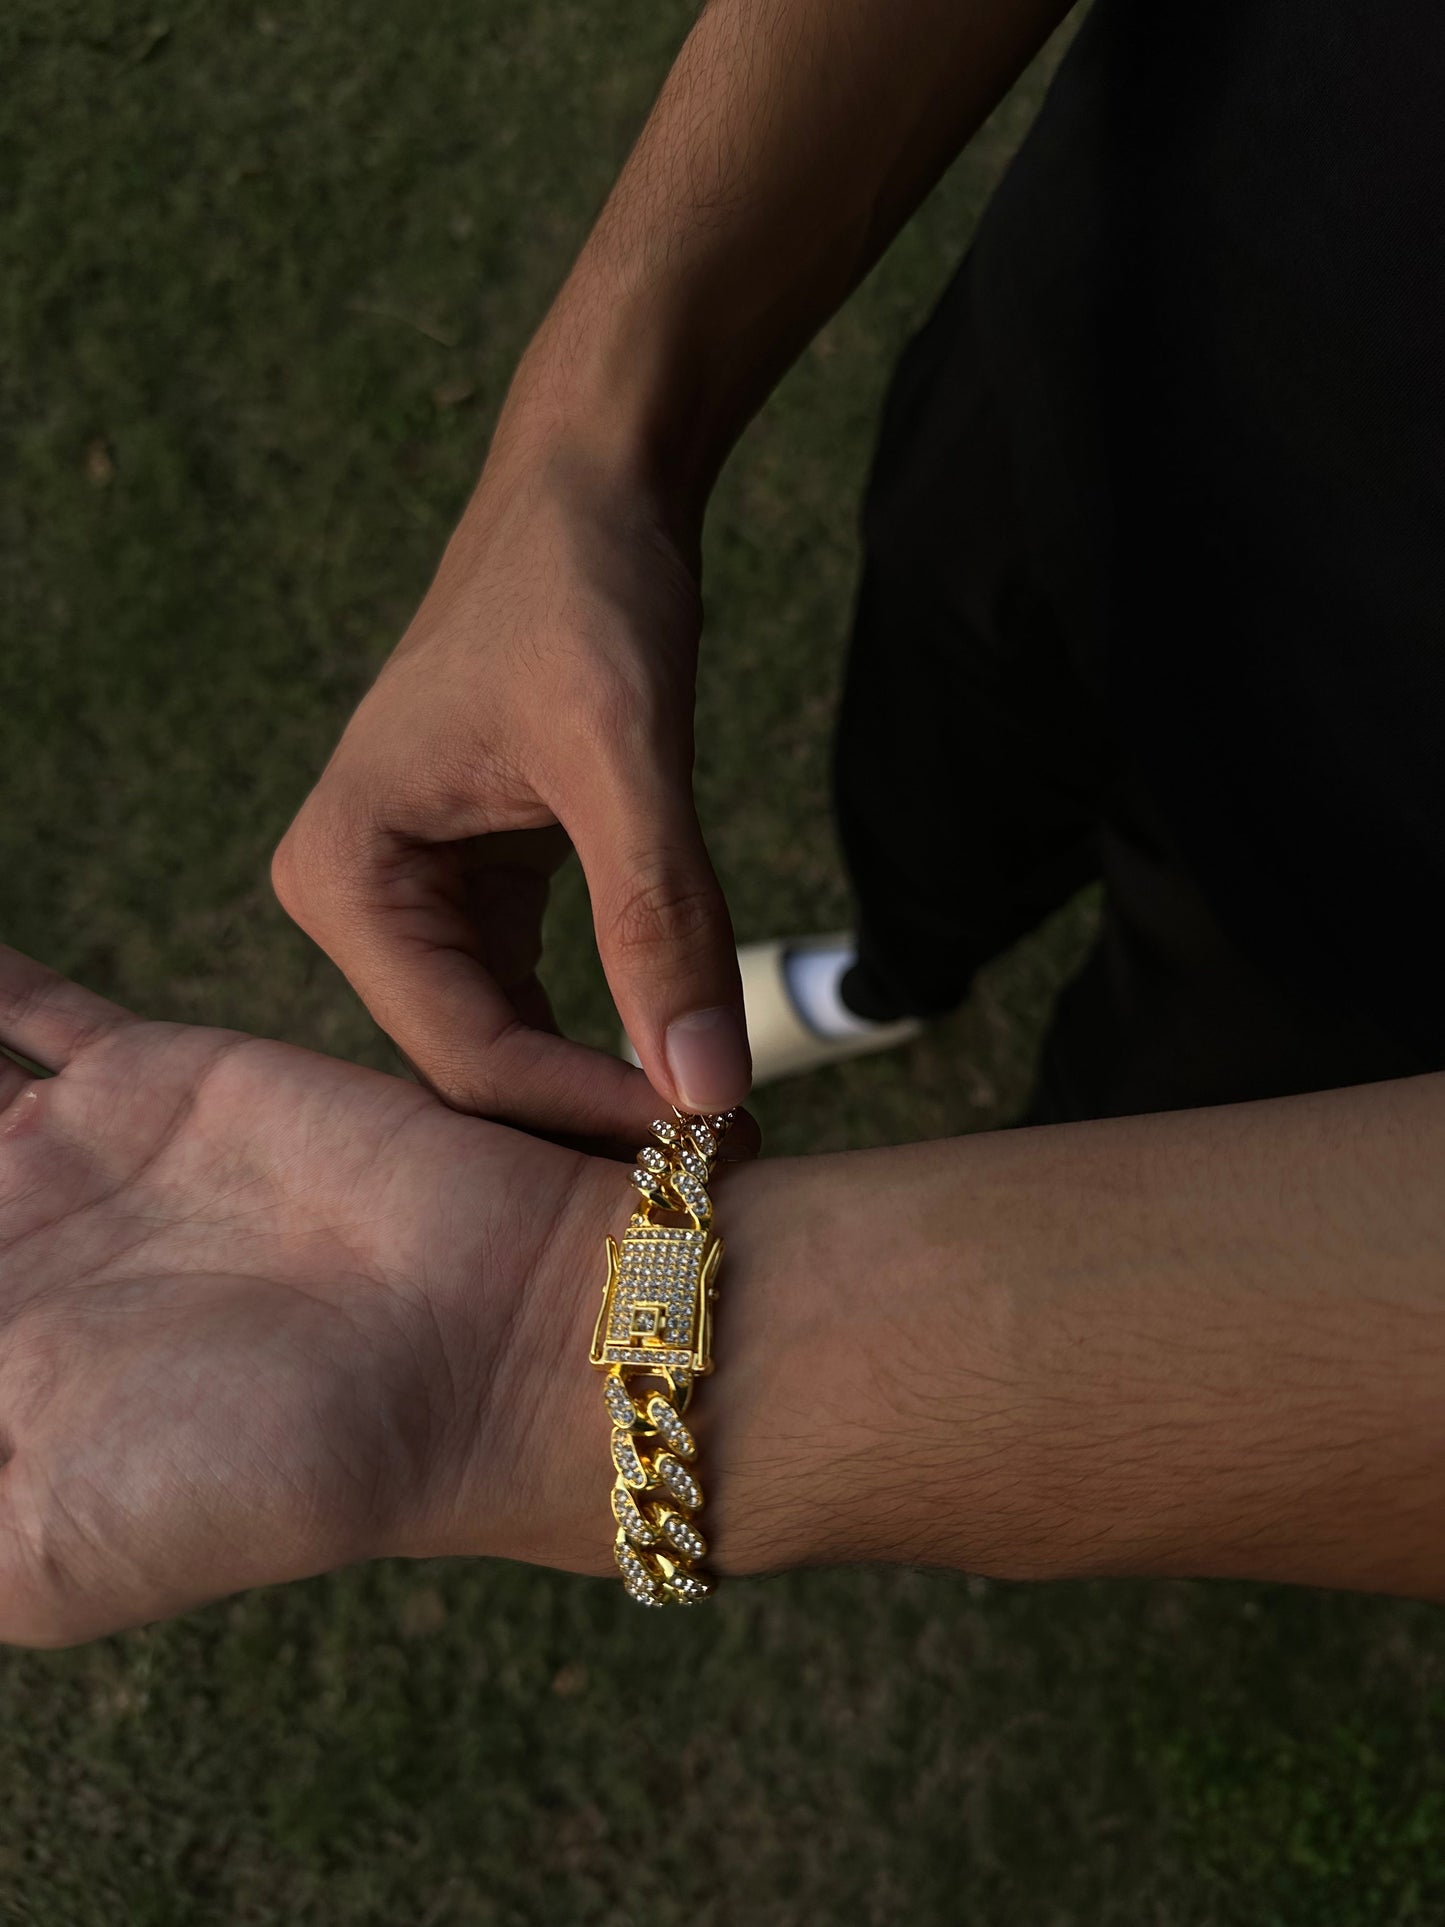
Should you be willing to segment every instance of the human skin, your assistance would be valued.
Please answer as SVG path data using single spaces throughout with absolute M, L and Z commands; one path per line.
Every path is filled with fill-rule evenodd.
M 714 1571 L 734 1577 L 807 1564 L 902 1561 L 1025 1579 L 1114 1574 L 1246 1577 L 1445 1597 L 1445 1186 L 1445 1077 L 1435 1075 L 1288 1100 L 719 1168 L 713 1189 L 725 1244 L 713 1376 L 694 1401 Z M 0 1057 L 0 1641 L 58 1646 L 169 1616 L 219 1596 L 380 1556 L 502 1556 L 592 1575 L 611 1571 L 607 1422 L 586 1353 L 603 1277 L 603 1235 L 622 1231 L 632 1198 L 624 1166 L 457 1113 L 411 1083 L 233 1032 L 146 1023 L 0 948 L 0 1043 L 58 1073 L 44 1080 Z
M 779 377 L 859 281 L 1067 9 L 1052 0 L 710 0 L 691 31 L 605 207 L 514 375 L 480 480 L 422 604 L 276 852 L 272 877 L 282 905 L 330 953 L 417 1072 L 452 1105 L 593 1149 L 634 1146 L 662 1097 L 698 1111 L 724 1110 L 743 1100 L 751 1077 L 733 930 L 693 803 L 694 688 L 701 623 L 701 532 L 707 497 L 728 450 Z M 560 1036 L 536 972 L 548 879 L 574 845 L 587 877 L 601 962 L 643 1071 Z

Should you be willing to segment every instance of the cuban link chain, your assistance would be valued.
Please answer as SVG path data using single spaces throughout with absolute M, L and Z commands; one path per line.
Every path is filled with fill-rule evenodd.
M 673 1108 L 673 1119 L 657 1119 L 629 1177 L 640 1198 L 620 1243 L 607 1237 L 607 1275 L 591 1353 L 591 1363 L 606 1373 L 602 1392 L 612 1424 L 614 1553 L 627 1593 L 649 1607 L 696 1602 L 710 1594 L 714 1583 L 696 1567 L 708 1549 L 697 1519 L 704 1499 L 695 1471 L 696 1445 L 684 1418 L 697 1378 L 711 1371 L 712 1309 L 723 1246 L 712 1230 L 713 1209 L 709 1189 L 718 1147 L 735 1114 L 692 1114 Z

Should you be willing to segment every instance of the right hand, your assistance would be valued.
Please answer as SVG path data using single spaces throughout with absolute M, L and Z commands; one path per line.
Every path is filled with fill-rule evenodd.
M 523 449 L 501 438 L 415 619 L 358 710 L 275 855 L 272 880 L 283 907 L 334 959 L 419 1076 L 450 1105 L 582 1145 L 636 1147 L 662 1099 L 691 1110 L 720 1111 L 742 1103 L 751 1077 L 732 924 L 696 815 L 691 783 L 696 659 L 701 622 L 697 528 L 656 490 L 572 444 Z M 547 881 L 574 845 L 587 877 L 599 950 L 613 998 L 644 1069 L 560 1037 L 537 972 Z

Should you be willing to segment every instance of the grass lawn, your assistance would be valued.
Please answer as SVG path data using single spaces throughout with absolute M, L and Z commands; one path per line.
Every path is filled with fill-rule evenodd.
M 67 1655 L 0 1655 L 0 1922 L 35 1927 L 734 1927 L 966 1922 L 1011 1927 L 1352 1927 L 1445 1920 L 1442 1620 L 1431 1608 L 1245 1586 L 1077 1584 L 1037 1590 L 904 1570 L 813 1573 L 729 1589 L 699 1616 L 641 1615 L 617 1588 L 505 1566 L 395 1563 L 253 1596 Z M 481 458 L 510 371 L 593 214 L 692 15 L 679 0 L 351 0 L 11 0 L 0 20 L 0 430 L 3 434 L 0 935 L 148 1013 L 237 1024 L 386 1066 L 390 1057 L 343 983 L 269 900 L 267 855 L 420 594 Z M 855 569 L 854 519 L 887 369 L 941 287 L 1044 85 L 1032 74 L 778 391 L 727 468 L 709 527 L 699 798 L 741 936 L 830 927 L 848 912 L 827 806 L 828 733 Z M 969 1006 L 907 1054 L 761 1093 L 754 1103 L 774 1151 L 845 1147 L 992 1127 L 1019 1105 L 1048 1001 L 1089 936 L 1084 904 L 991 969 Z M 614 1026 L 576 868 L 564 875 L 551 922 L 549 987 L 569 1028 L 607 1044 Z

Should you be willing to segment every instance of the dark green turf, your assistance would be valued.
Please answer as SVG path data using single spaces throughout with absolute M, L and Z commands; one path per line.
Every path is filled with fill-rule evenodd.
M 1002 1927 L 1354 1927 L 1445 1920 L 1440 1619 L 1432 1609 L 1254 1588 L 1173 1585 L 1019 1588 L 906 1572 L 812 1574 L 729 1590 L 703 1615 L 658 1622 L 606 1587 L 508 1568 L 389 1566 L 254 1597 L 70 1655 L 0 1657 L 0 1920 L 49 1927 L 301 1926 L 816 1927 L 970 1922 Z M 3 370 L 0 934 L 149 1012 L 239 1023 L 382 1064 L 388 1056 L 342 984 L 269 902 L 268 852 L 422 589 L 473 475 L 513 363 L 577 246 L 690 16 L 681 4 L 380 0 L 257 9 L 223 0 L 13 0 L 0 19 L 0 366 Z M 888 364 L 947 276 L 1038 93 L 1032 76 L 787 380 L 727 469 L 709 529 L 699 795 L 741 936 L 832 926 L 847 910 L 827 809 L 828 731 L 856 561 L 854 516 Z M 991 970 L 970 1006 L 909 1053 L 763 1093 L 755 1103 L 773 1149 L 791 1151 L 914 1138 L 999 1124 L 1019 1105 L 1048 999 L 1088 937 L 1086 905 Z M 613 1033 L 576 872 L 566 875 L 552 921 L 548 981 L 571 1028 L 602 1043 Z

